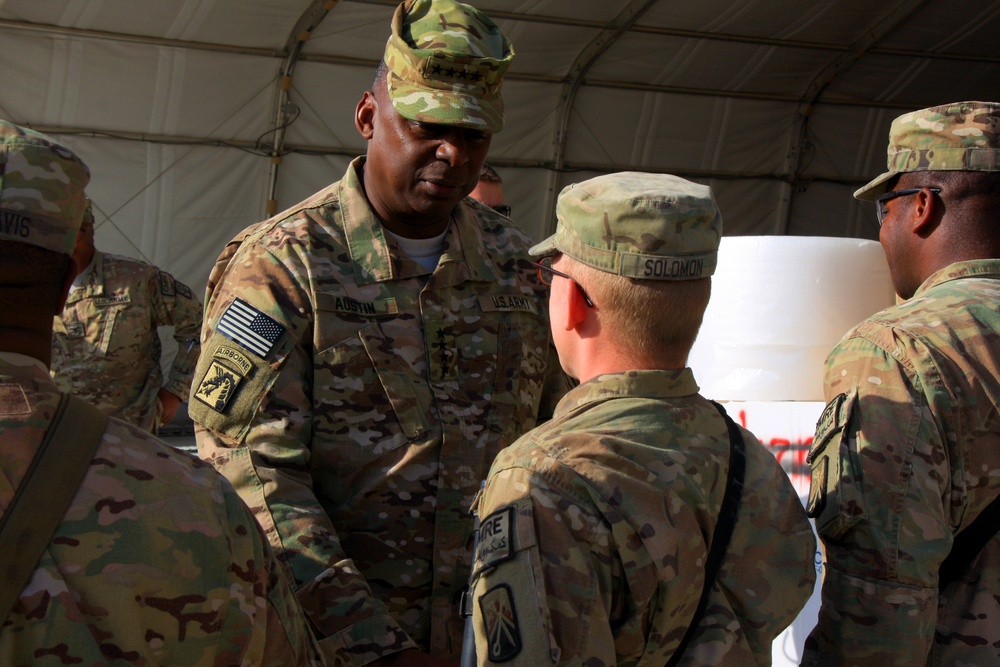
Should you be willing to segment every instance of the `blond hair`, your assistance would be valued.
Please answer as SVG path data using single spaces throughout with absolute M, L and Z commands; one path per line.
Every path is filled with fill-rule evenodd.
M 563 255 L 575 280 L 579 282 L 594 302 L 598 310 L 602 329 L 613 344 L 626 354 L 653 367 L 670 367 L 680 354 L 685 360 L 696 338 L 711 294 L 711 278 L 681 281 L 643 280 L 624 277 L 596 269 Z

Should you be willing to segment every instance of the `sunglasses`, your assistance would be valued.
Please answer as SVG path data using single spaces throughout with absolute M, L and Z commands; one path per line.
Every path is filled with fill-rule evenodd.
M 552 256 L 542 258 L 537 262 L 531 263 L 535 267 L 539 279 L 545 286 L 552 286 L 552 274 L 556 275 L 571 281 L 577 288 L 588 307 L 594 308 L 594 303 L 581 285 L 570 276 L 558 270 L 554 269 L 551 265 L 554 259 Z
M 907 188 L 909 189 L 898 190 L 886 192 L 875 197 L 877 219 L 879 226 L 882 226 L 885 217 L 887 213 L 885 206 L 886 202 L 896 198 L 916 194 L 925 188 Z M 932 193 L 939 194 L 942 190 L 939 188 L 928 188 Z
M 497 205 L 493 206 L 490 206 L 490 208 L 504 216 L 509 218 L 511 213 L 511 206 L 507 205 Z

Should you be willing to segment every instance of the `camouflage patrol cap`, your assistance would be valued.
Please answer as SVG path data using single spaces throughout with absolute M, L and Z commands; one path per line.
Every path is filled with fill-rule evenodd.
M 693 280 L 711 276 L 715 270 L 722 229 L 722 219 L 710 188 L 672 175 L 634 172 L 622 172 L 597 177 L 562 189 L 557 202 L 557 229 L 555 234 L 529 250 L 532 255 L 540 256 L 561 252 L 598 270 L 636 279 L 671 280 Z
M 90 178 L 89 170 L 80 159 L 67 148 L 40 133 L 0 120 L 0 240 L 15 241 L 66 254 L 71 252 L 84 214 L 85 202 L 84 189 Z
M 887 165 L 888 170 L 854 193 L 857 199 L 872 201 L 887 190 L 888 181 L 898 174 L 910 172 L 955 170 L 968 171 L 1000 171 L 1000 103 L 969 101 L 932 107 L 904 114 L 896 118 L 890 127 Z
M 490 18 L 472 6 L 450 0 L 407 0 L 396 9 L 392 22 L 392 33 L 387 43 L 384 58 L 389 72 L 387 78 L 389 96 L 396 111 L 405 118 L 415 121 L 464 127 L 495 133 L 503 128 L 502 78 L 514 55 L 513 48 Z

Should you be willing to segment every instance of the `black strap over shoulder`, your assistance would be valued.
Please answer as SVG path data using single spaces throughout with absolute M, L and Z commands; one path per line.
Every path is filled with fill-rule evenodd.
M 975 559 L 986 545 L 1000 530 L 1000 496 L 998 496 L 963 530 L 954 539 L 951 551 L 940 566 L 938 589 L 942 591 L 959 577 Z
M 665 667 L 673 667 L 679 661 L 693 637 L 705 613 L 710 595 L 716 581 L 732 535 L 740 508 L 745 477 L 746 457 L 745 444 L 738 427 L 721 405 L 713 401 L 712 403 L 726 421 L 730 442 L 730 458 L 725 492 L 719 516 L 713 535 L 710 549 L 705 568 L 705 582 L 699 604 L 683 638 Z
M 0 588 L 0 622 L 5 619 L 28 582 L 63 518 L 87 471 L 106 428 L 108 417 L 83 400 L 63 393 L 53 419 L 11 503 L 0 520 L 0 572 L 3 584 Z

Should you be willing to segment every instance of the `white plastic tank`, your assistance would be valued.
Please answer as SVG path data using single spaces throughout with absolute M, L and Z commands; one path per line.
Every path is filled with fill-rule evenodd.
M 896 301 L 883 249 L 876 241 L 824 237 L 748 236 L 722 238 L 709 307 L 689 360 L 702 395 L 722 403 L 732 418 L 755 434 L 781 462 L 805 506 L 809 488 L 809 470 L 805 460 L 823 407 L 823 373 L 825 358 L 849 328 Z M 774 667 L 799 665 L 804 641 L 816 622 L 823 562 L 817 551 L 817 583 L 814 593 L 796 621 L 774 641 L 772 658 Z

